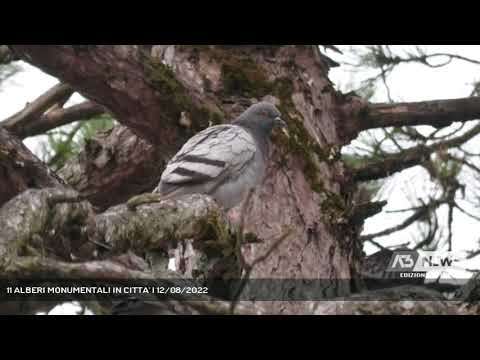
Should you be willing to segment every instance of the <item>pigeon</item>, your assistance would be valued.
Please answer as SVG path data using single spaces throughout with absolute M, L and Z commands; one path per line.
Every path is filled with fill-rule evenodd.
M 175 198 L 189 194 L 206 194 L 211 196 L 225 209 L 231 209 L 240 203 L 247 192 L 262 182 L 265 174 L 268 151 L 268 138 L 274 127 L 286 128 L 286 124 L 281 118 L 280 112 L 272 103 L 260 102 L 251 106 L 230 124 L 212 126 L 200 132 L 188 140 L 174 157 L 168 163 L 161 177 L 160 182 L 154 193 L 159 193 L 163 199 Z

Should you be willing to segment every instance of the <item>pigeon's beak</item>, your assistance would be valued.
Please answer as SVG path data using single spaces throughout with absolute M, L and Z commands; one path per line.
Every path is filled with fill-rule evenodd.
M 290 137 L 288 130 L 288 127 L 286 123 L 280 117 L 276 117 L 275 120 L 275 125 L 278 126 L 287 137 Z
M 285 123 L 279 116 L 275 118 L 275 122 L 276 126 L 283 128 L 281 129 L 286 129 L 287 127 L 286 123 Z

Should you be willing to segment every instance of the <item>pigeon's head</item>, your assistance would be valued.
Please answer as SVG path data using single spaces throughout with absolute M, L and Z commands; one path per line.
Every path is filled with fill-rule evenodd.
M 285 122 L 281 118 L 281 114 L 274 104 L 266 102 L 261 102 L 255 104 L 250 107 L 234 121 L 234 124 L 248 128 L 255 132 L 260 132 L 268 135 L 274 127 L 280 127 L 285 128 L 286 126 Z

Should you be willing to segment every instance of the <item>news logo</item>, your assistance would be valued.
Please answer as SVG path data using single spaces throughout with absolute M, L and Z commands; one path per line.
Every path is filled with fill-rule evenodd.
M 426 272 L 434 270 L 446 270 L 456 268 L 458 267 L 453 264 L 461 260 L 453 252 L 435 251 L 423 251 L 421 252 L 413 250 L 398 250 L 393 252 L 393 253 L 386 271 L 391 272 L 399 273 L 400 277 L 425 277 Z

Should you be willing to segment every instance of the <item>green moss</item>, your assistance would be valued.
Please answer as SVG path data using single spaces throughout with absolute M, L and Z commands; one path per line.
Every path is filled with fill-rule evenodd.
M 206 127 L 221 124 L 222 122 L 222 115 L 218 112 L 209 110 L 208 108 L 204 107 L 196 108 L 198 107 L 191 106 L 190 114 L 192 122 L 191 130 L 195 133 L 206 128 Z
M 234 243 L 232 239 L 232 235 L 231 230 L 224 221 L 218 218 L 219 215 L 213 215 L 207 219 L 209 225 L 213 231 L 216 239 L 217 239 L 217 243 L 226 244 L 233 246 Z
M 220 214 L 212 214 L 209 218 L 205 219 L 205 223 L 201 226 L 206 229 L 201 235 L 201 240 L 194 244 L 195 248 L 200 249 L 201 256 L 200 263 L 196 277 L 202 277 L 206 275 L 223 278 L 237 277 L 240 275 L 239 262 L 237 258 L 235 250 L 236 236 L 230 227 L 220 218 Z
M 294 85 L 292 80 L 288 78 L 280 78 L 275 81 L 275 95 L 280 99 L 281 103 L 278 108 L 282 114 L 282 118 L 287 122 L 289 137 L 283 135 L 275 139 L 285 150 L 285 154 L 293 154 L 303 159 L 303 172 L 310 184 L 313 191 L 318 192 L 322 192 L 324 188 L 323 180 L 319 177 L 320 173 L 318 166 L 320 161 L 326 161 L 328 157 L 327 151 L 323 150 L 311 137 L 301 121 L 301 116 L 297 111 L 292 100 L 292 96 L 294 89 Z
M 159 92 L 168 96 L 169 98 L 173 95 L 172 107 L 173 106 L 177 107 L 190 102 L 190 101 L 186 95 L 186 91 L 182 84 L 176 79 L 175 75 L 172 70 L 162 63 L 158 61 L 151 59 L 148 73 L 147 78 L 151 85 Z
M 199 107 L 194 105 L 185 88 L 176 78 L 172 70 L 160 61 L 144 55 L 141 59 L 146 75 L 146 81 L 160 94 L 159 99 L 162 103 L 162 107 L 166 118 L 176 121 L 181 118 L 181 113 L 185 111 L 189 114 L 192 124 L 188 132 L 193 134 L 211 125 L 222 124 L 222 114 L 218 112 L 209 110 L 207 107 Z
M 273 88 L 273 83 L 269 81 L 265 74 L 265 71 L 258 66 L 252 59 L 248 58 L 231 57 L 223 60 L 222 70 L 223 92 L 226 95 L 239 95 L 260 98 L 272 92 Z
M 278 78 L 275 82 L 274 88 L 276 93 L 277 93 L 279 98 L 284 102 L 288 104 L 293 105 L 292 103 L 292 99 L 291 98 L 294 91 L 294 86 L 293 82 L 290 78 L 286 77 Z
M 159 60 L 145 55 L 140 55 L 139 59 L 144 68 L 145 75 L 145 79 L 159 94 L 159 99 L 164 110 L 165 118 L 175 120 L 179 119 L 181 112 L 192 107 L 191 102 L 183 85 L 177 80 L 173 71 Z
M 321 207 L 324 214 L 328 214 L 332 216 L 337 219 L 345 215 L 346 211 L 346 205 L 344 199 L 339 195 L 335 193 L 329 191 L 325 191 L 326 199 L 327 200 L 323 201 Z

